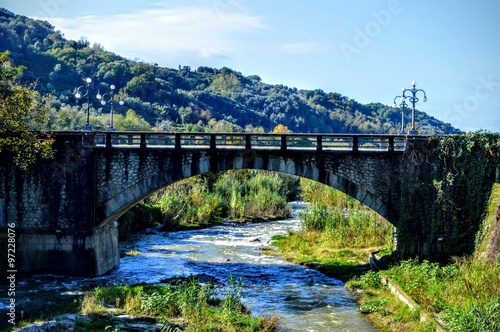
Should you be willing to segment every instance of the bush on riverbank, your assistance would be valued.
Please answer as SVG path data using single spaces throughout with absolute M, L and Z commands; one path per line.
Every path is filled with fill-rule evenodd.
M 240 299 L 242 282 L 231 278 L 223 293 L 225 295 L 221 298 L 217 297 L 215 287 L 209 284 L 201 284 L 194 278 L 173 280 L 169 285 L 150 285 L 99 287 L 84 294 L 81 305 L 81 313 L 92 316 L 112 316 L 127 314 L 137 317 L 148 318 L 161 324 L 168 331 L 274 331 L 279 321 L 276 317 L 262 318 L 252 317 L 249 310 L 243 306 Z M 107 330 L 116 326 L 106 327 Z
M 482 260 L 462 258 L 456 260 L 454 264 L 442 267 L 436 264 L 425 261 L 421 263 L 415 260 L 404 261 L 400 265 L 383 272 L 396 282 L 426 310 L 439 315 L 450 331 L 500 331 L 500 262 L 489 264 Z

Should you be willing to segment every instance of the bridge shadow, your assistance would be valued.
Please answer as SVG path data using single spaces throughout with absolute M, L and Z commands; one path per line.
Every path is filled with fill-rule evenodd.
M 371 269 L 370 263 L 360 264 L 345 263 L 335 262 L 330 263 L 325 263 L 321 264 L 315 263 L 309 263 L 304 265 L 306 266 L 315 269 L 323 273 L 327 276 L 341 280 L 342 282 L 346 282 L 353 277 L 365 273 Z

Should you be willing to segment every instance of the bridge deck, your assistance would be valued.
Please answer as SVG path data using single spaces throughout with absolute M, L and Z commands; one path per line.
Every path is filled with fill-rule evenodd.
M 367 152 L 401 152 L 405 150 L 407 137 L 399 135 L 366 135 L 330 134 L 266 134 L 244 133 L 169 133 L 147 132 L 84 132 L 84 146 L 96 148 L 145 149 L 171 149 L 178 150 L 182 149 L 197 150 L 259 150 L 298 151 Z

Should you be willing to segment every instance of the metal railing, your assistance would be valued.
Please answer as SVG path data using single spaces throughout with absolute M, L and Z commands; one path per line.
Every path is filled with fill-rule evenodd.
M 236 149 L 245 150 L 270 150 L 293 151 L 334 151 L 357 152 L 383 152 L 404 151 L 406 147 L 406 136 L 394 135 L 377 135 L 359 134 L 355 135 L 345 134 L 267 134 L 245 133 L 169 133 L 147 132 L 83 132 L 84 147 L 107 148 L 139 149 L 210 150 Z

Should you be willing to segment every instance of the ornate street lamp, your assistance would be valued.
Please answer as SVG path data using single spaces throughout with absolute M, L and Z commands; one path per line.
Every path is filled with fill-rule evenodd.
M 424 95 L 423 102 L 426 102 L 427 100 L 426 94 L 424 90 L 420 89 L 416 89 L 416 86 L 417 82 L 413 80 L 412 84 L 413 88 L 411 89 L 406 89 L 404 86 L 402 89 L 402 96 L 401 101 L 405 102 L 406 98 L 411 98 L 409 99 L 412 104 L 412 116 L 411 118 L 412 122 L 412 126 L 408 133 L 408 135 L 417 135 L 418 133 L 415 129 L 414 117 L 415 113 L 415 105 L 419 100 L 416 96 L 417 92 L 422 92 Z M 412 94 L 407 96 L 407 92 Z
M 114 99 L 113 94 L 114 96 L 115 85 L 110 85 L 110 89 L 111 91 L 102 95 L 101 95 L 98 90 L 98 94 L 96 96 L 97 99 L 101 100 L 101 104 L 104 106 L 107 103 L 111 104 L 110 105 L 110 126 L 108 130 L 109 131 L 116 131 L 113 127 L 113 103 Z M 120 100 L 119 99 L 119 104 L 122 105 L 124 104 L 124 101 Z M 105 100 L 106 95 L 109 95 L 109 99 Z
M 79 99 L 83 97 L 87 97 L 87 109 L 86 120 L 86 124 L 83 130 L 87 130 L 91 132 L 92 128 L 89 123 L 90 105 L 90 97 L 89 93 L 90 89 L 90 84 L 92 83 L 92 79 L 90 78 L 86 78 L 85 80 L 86 84 L 81 86 L 77 88 L 75 94 L 75 98 Z M 80 94 L 80 89 L 84 89 L 83 88 L 86 90 L 84 95 Z
M 90 77 L 85 79 L 86 84 L 77 88 L 75 92 L 75 98 L 79 99 L 83 97 L 87 97 L 87 105 L 86 124 L 83 130 L 87 130 L 89 131 L 93 130 L 89 123 L 90 109 L 90 91 L 92 80 Z M 106 103 L 110 103 L 111 107 L 110 118 L 110 126 L 109 131 L 114 131 L 113 124 L 113 104 L 115 85 L 111 85 L 110 88 L 111 92 L 101 95 L 99 89 L 96 96 L 102 105 L 106 105 Z M 82 95 L 80 91 L 81 89 L 85 89 L 85 94 Z M 120 105 L 123 105 L 125 103 L 121 100 L 119 100 Z M 109 95 L 109 99 L 107 101 L 105 97 Z
M 401 121 L 401 129 L 400 134 L 406 134 L 405 130 L 404 129 L 404 124 L 405 110 L 407 107 L 408 106 L 402 96 L 396 96 L 394 99 L 393 107 L 396 108 L 398 107 L 396 100 L 399 99 L 401 103 L 400 102 L 399 107 L 401 107 L 401 116 L 402 114 Z

